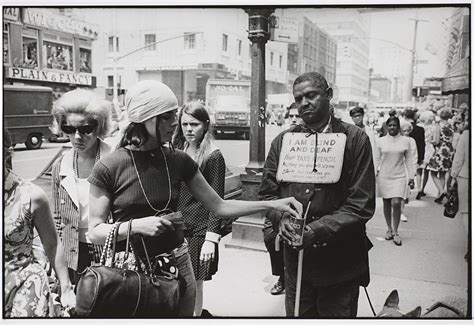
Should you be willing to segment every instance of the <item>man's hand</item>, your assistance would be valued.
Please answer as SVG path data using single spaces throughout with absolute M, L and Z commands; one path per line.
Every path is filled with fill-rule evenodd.
M 313 231 L 310 227 L 306 226 L 303 233 L 303 244 L 299 246 L 292 246 L 294 249 L 299 250 L 303 249 L 315 243 L 315 235 Z M 296 237 L 299 237 L 297 234 Z
M 414 179 L 409 179 L 408 184 L 410 189 L 414 189 Z

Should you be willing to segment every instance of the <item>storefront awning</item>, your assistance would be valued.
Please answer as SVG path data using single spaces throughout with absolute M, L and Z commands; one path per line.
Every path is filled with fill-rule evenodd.
M 459 61 L 452 67 L 448 71 L 446 75 L 442 81 L 442 93 L 445 94 L 453 93 L 466 92 L 470 89 L 469 61 L 469 57 L 465 57 Z

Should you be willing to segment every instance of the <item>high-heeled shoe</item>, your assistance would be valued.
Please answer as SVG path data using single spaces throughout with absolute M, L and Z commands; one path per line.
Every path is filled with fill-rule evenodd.
M 424 196 L 425 196 L 425 193 L 423 191 L 419 191 L 417 195 L 416 194 L 416 199 L 419 200 Z
M 442 204 L 442 202 L 446 196 L 446 193 L 442 193 L 438 198 L 433 201 L 437 203 L 439 204 Z

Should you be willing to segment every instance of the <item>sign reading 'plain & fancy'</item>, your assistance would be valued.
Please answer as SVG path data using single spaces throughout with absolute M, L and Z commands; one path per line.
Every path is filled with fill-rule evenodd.
M 321 184 L 326 183 L 335 183 L 339 181 L 342 169 L 346 139 L 345 133 L 317 133 L 317 139 L 315 134 L 299 133 L 288 132 L 284 135 L 276 177 L 278 181 L 284 182 L 307 183 Z
M 8 67 L 7 78 L 20 79 L 32 80 L 41 81 L 45 81 L 70 84 L 84 85 L 91 86 L 92 84 L 92 76 L 88 74 L 75 73 L 63 72 L 57 72 L 41 70 L 21 68 L 14 67 L 9 69 Z

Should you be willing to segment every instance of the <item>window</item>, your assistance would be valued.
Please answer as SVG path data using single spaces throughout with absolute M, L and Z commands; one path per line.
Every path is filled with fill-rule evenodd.
M 270 65 L 273 65 L 273 60 L 274 54 L 272 51 L 270 54 Z
M 50 69 L 63 70 L 73 71 L 73 50 L 72 46 L 67 45 L 59 43 L 55 43 L 47 41 L 43 41 L 43 54 L 45 59 L 44 64 L 44 68 Z
M 189 34 L 185 33 L 184 40 L 184 48 L 187 49 L 195 49 L 195 35 L 197 34 Z
M 283 56 L 281 54 L 279 57 L 279 68 L 283 68 L 282 67 Z
M 91 66 L 91 51 L 90 49 L 80 48 L 80 72 L 89 73 L 93 72 L 92 71 Z
M 38 68 L 38 41 L 37 30 L 32 29 L 28 28 L 24 28 L 22 31 L 22 56 L 23 58 L 22 67 L 29 68 Z
M 228 35 L 224 34 L 223 33 L 222 42 L 222 51 L 227 52 L 228 50 Z
M 156 51 L 156 35 L 154 34 L 145 34 L 145 46 L 147 46 L 145 49 L 145 51 Z
M 109 75 L 108 77 L 107 75 L 107 83 L 109 88 L 113 88 L 114 84 L 114 77 Z
M 237 42 L 237 52 L 238 56 L 241 56 L 242 52 L 241 54 L 242 50 L 242 41 L 238 39 Z
M 8 64 L 10 60 L 9 59 L 9 24 L 5 24 L 4 22 L 3 27 L 3 62 L 4 64 Z
M 119 52 L 119 38 L 115 36 L 109 36 L 108 39 L 108 51 L 112 53 L 113 52 Z M 114 42 L 115 40 L 116 44 L 114 46 Z

